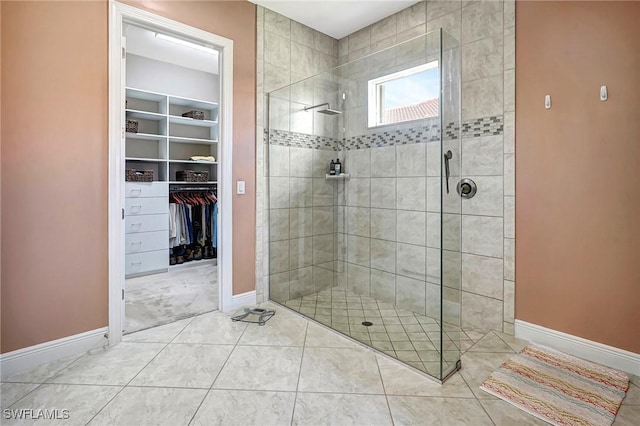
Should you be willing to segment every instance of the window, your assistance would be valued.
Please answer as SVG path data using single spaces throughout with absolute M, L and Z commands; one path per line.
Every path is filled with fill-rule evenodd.
M 440 86 L 438 62 L 434 61 L 429 63 L 374 79 L 368 81 L 368 126 L 373 127 L 439 116 L 439 90 Z

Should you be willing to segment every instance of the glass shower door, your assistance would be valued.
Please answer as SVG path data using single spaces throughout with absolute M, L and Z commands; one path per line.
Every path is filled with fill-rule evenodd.
M 441 239 L 440 243 L 441 251 L 441 305 L 440 319 L 441 327 L 441 339 L 440 343 L 441 365 L 440 379 L 444 379 L 460 367 L 461 345 L 462 338 L 461 325 L 461 232 L 462 207 L 461 198 L 458 192 L 458 184 L 461 179 L 461 126 L 460 47 L 457 40 L 441 29 L 437 32 L 439 37 L 441 73 L 440 77 L 441 99 L 440 112 L 441 182 L 440 191 L 442 207 L 440 213 Z

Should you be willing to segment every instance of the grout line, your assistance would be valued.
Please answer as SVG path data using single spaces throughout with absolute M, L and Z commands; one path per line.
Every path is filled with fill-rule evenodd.
M 183 331 L 190 325 L 193 319 L 188 323 L 173 337 L 169 343 L 166 343 L 164 347 L 158 351 L 158 353 L 143 367 L 118 391 L 100 410 L 93 415 L 87 424 L 94 420 L 110 403 L 116 399 L 123 390 L 129 386 L 132 381 L 156 359 Z
M 378 360 L 378 356 L 374 353 L 374 358 L 379 375 L 381 382 L 385 398 L 387 405 L 387 407 L 392 424 L 395 424 L 390 406 L 388 397 L 384 381 L 379 364 Z
M 300 380 L 305 351 L 306 347 L 306 341 L 310 322 L 308 320 L 305 329 L 305 334 L 301 358 L 299 368 L 298 378 L 296 386 L 293 408 L 291 416 L 291 425 L 293 425 L 294 418 L 295 414 L 295 410 L 297 403 L 297 399 L 299 390 Z

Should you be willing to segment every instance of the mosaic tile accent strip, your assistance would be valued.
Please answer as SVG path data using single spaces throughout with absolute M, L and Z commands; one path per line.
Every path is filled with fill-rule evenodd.
M 306 148 L 322 150 L 338 151 L 340 144 L 334 139 L 330 137 L 312 135 L 280 130 L 273 130 L 267 131 L 265 128 L 265 134 L 268 138 L 269 144 L 291 147 Z
M 503 116 L 490 116 L 471 120 L 464 122 L 462 126 L 462 138 L 467 138 L 499 135 L 503 134 L 504 128 L 504 123 Z
M 438 120 L 431 120 L 426 124 L 419 126 L 388 128 L 388 130 L 347 137 L 342 140 L 337 140 L 333 138 L 279 130 L 265 131 L 265 136 L 268 136 L 269 144 L 276 145 L 334 151 L 339 151 L 343 145 L 345 150 L 352 150 L 402 145 L 425 142 L 433 142 L 438 141 L 440 137 Z M 451 122 L 446 125 L 444 131 L 444 140 L 452 140 L 461 138 L 468 138 L 499 135 L 503 134 L 504 128 L 503 116 L 491 116 L 470 120 L 463 123 L 461 129 L 456 122 Z
M 403 128 L 390 128 L 385 131 L 372 133 L 345 138 L 345 150 L 352 150 L 410 144 L 424 142 L 436 141 L 439 140 L 439 127 L 437 121 L 422 126 Z

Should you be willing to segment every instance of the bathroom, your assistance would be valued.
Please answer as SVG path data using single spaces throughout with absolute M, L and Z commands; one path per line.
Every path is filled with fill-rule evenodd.
M 421 2 L 336 41 L 325 35 L 265 8 L 258 13 L 258 138 L 262 140 L 258 151 L 257 293 L 270 284 L 268 297 L 441 380 L 454 371 L 461 352 L 474 342 L 462 329 L 478 332 L 493 330 L 514 334 L 514 208 L 513 155 L 515 46 L 513 6 L 496 2 L 479 3 L 465 10 L 464 20 L 455 3 L 436 2 L 436 8 Z M 396 117 L 386 116 L 377 103 L 380 92 L 401 100 L 395 104 Z M 464 177 L 478 190 L 471 198 L 461 198 L 458 185 Z M 394 309 L 419 314 L 418 319 L 380 316 Z M 340 160 L 343 175 L 330 175 L 330 163 Z M 432 108 L 411 113 L 411 106 L 429 101 Z

